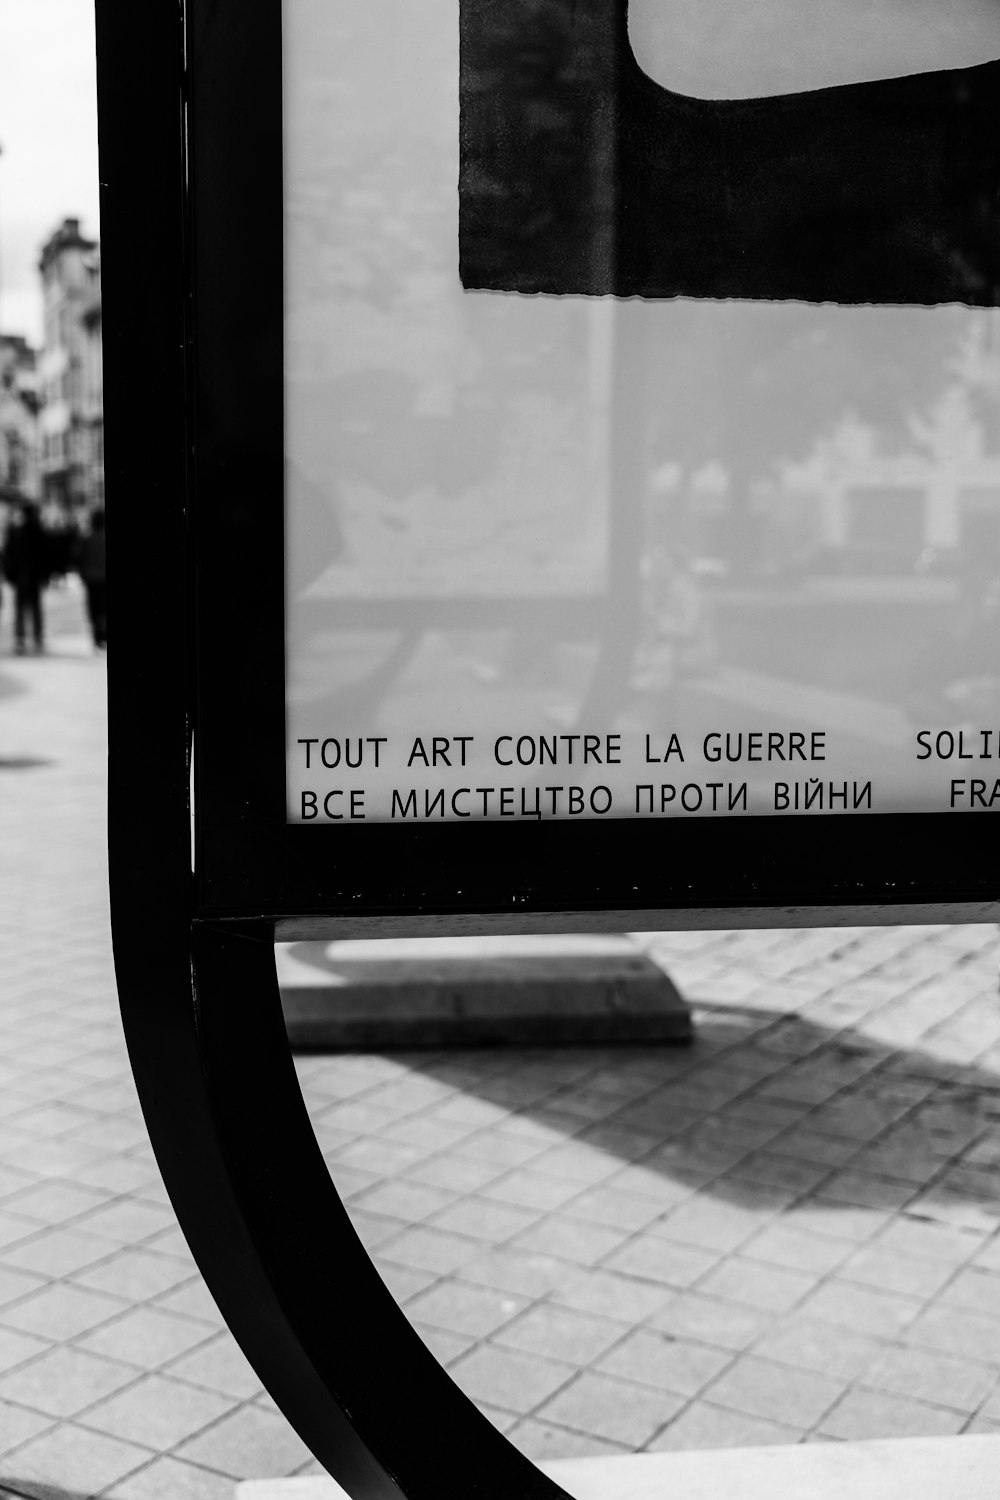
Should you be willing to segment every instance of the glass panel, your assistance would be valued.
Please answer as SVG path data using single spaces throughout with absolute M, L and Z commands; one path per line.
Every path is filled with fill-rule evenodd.
M 290 820 L 736 815 L 781 811 L 981 810 L 1000 803 L 997 650 L 1000 562 L 1000 459 L 996 456 L 1000 355 L 995 314 L 967 309 L 563 298 L 462 291 L 458 274 L 458 21 L 452 0 L 411 9 L 394 0 L 353 8 L 287 0 L 286 125 L 287 243 L 288 809 Z

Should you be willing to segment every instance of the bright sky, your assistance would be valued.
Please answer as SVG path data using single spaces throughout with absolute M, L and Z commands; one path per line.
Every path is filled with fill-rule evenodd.
M 93 0 L 0 0 L 0 332 L 26 334 L 37 344 L 41 335 L 41 308 L 37 264 L 40 246 L 66 216 L 79 217 L 84 234 L 98 238 L 99 220 Z

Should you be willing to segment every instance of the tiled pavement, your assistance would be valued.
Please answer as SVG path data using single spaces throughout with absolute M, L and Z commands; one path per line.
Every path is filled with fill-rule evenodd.
M 1000 1429 L 1000 1249 L 993 1169 L 1000 1154 L 1000 940 L 992 927 L 941 927 L 645 937 L 699 1010 L 694 1048 L 302 1058 L 303 1089 L 332 1172 L 384 1277 L 453 1376 L 525 1450 L 534 1456 Z M 0 1497 L 230 1500 L 236 1478 L 316 1472 L 308 1454 L 262 1392 L 206 1295 L 164 1198 L 134 1100 L 112 989 L 103 864 L 102 663 L 86 651 L 74 598 L 58 603 L 53 653 L 45 660 L 0 658 L 0 1083 Z
M 420 1331 L 464 1388 L 532 1457 L 839 1438 L 1000 1431 L 1000 1252 L 994 1166 L 1000 1152 L 1000 1014 L 996 997 L 1000 942 L 990 927 L 646 936 L 697 1007 L 698 1042 L 692 1049 L 303 1060 L 300 1069 L 319 1139 L 372 1255 Z
M 232 1500 L 236 1479 L 313 1470 L 310 1456 L 268 1399 L 227 1332 L 200 1281 L 163 1192 L 137 1107 L 117 1014 L 108 929 L 104 843 L 104 662 L 85 643 L 78 600 L 71 594 L 55 601 L 50 654 L 41 659 L 9 657 L 9 598 L 0 616 L 0 1247 L 0 1494 L 71 1500 L 97 1495 L 139 1500 Z

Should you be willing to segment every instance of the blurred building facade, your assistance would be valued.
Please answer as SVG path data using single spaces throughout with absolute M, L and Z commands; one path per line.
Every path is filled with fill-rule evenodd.
M 69 511 L 103 504 L 104 486 L 100 251 L 97 242 L 82 235 L 78 218 L 66 218 L 42 247 L 39 265 L 42 282 L 44 317 L 43 347 L 38 359 L 38 469 L 41 498 Z
M 36 498 L 40 497 L 37 364 L 36 352 L 22 335 L 0 335 L 0 500 L 13 501 L 23 497 Z

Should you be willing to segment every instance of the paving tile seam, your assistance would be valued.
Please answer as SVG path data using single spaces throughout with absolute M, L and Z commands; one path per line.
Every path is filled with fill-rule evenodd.
M 786 1366 L 789 1370 L 814 1372 L 811 1366 L 798 1365 L 791 1358 L 782 1358 L 780 1352 L 767 1349 L 763 1356 L 757 1352 L 768 1335 L 766 1331 L 761 1337 L 747 1346 L 743 1353 L 753 1354 L 757 1357 L 766 1357 L 770 1362 Z M 906 1353 L 911 1351 L 915 1346 L 896 1340 L 882 1339 L 875 1335 L 870 1335 L 880 1346 L 864 1370 L 869 1370 L 887 1355 L 895 1352 Z M 995 1360 L 978 1360 L 971 1356 L 962 1355 L 961 1363 L 975 1366 L 985 1374 L 992 1376 L 996 1383 L 996 1388 L 1000 1388 L 1000 1356 Z M 864 1373 L 852 1377 L 851 1384 L 856 1385 L 864 1384 Z M 976 1409 L 978 1411 L 991 1400 L 994 1392 L 987 1395 Z M 829 1324 L 831 1331 L 839 1331 L 839 1324 Z M 888 1389 L 873 1385 L 872 1389 Z M 817 1318 L 817 1323 L 824 1320 Z
M 666 1435 L 672 1427 L 697 1405 L 703 1404 L 725 1413 L 743 1416 L 751 1415 L 734 1406 L 728 1406 L 721 1402 L 708 1399 L 709 1392 L 705 1392 L 688 1400 L 683 1409 L 670 1418 L 654 1433 L 646 1441 L 638 1451 L 647 1452 Z M 812 1429 L 799 1427 L 791 1423 L 783 1423 L 777 1418 L 769 1417 L 764 1419 L 785 1427 L 790 1433 L 794 1433 L 796 1442 L 804 1442 Z
M 829 1414 L 844 1398 L 850 1392 L 857 1390 L 866 1390 L 870 1393 L 887 1394 L 897 1394 L 877 1385 L 866 1385 L 862 1377 L 854 1380 L 841 1380 L 841 1389 L 832 1397 L 819 1415 L 810 1423 L 803 1424 L 803 1431 L 813 1432 L 819 1429 Z M 715 1392 L 715 1388 L 725 1377 L 724 1371 L 703 1389 L 702 1396 L 713 1404 L 738 1411 L 743 1409 L 725 1400 L 723 1396 Z M 921 1404 L 936 1407 L 942 1410 L 952 1411 L 956 1409 L 921 1398 L 907 1397 L 903 1399 L 916 1400 Z M 767 1359 L 766 1363 L 777 1366 L 777 1362 Z
M 15 1325 L 6 1323 L 9 1315 L 35 1300 L 46 1290 L 52 1287 L 72 1286 L 76 1291 L 87 1290 L 79 1288 L 70 1275 L 58 1277 L 45 1274 L 38 1277 L 41 1285 L 11 1299 L 0 1306 L 0 1326 L 8 1327 L 12 1332 L 22 1332 Z M 101 1296 L 119 1303 L 125 1311 L 132 1305 L 130 1300 L 114 1293 L 102 1292 Z M 25 1272 L 16 1267 L 19 1274 L 30 1275 L 35 1273 Z M 109 1315 L 109 1319 L 120 1315 L 119 1310 Z M 71 1338 L 57 1342 L 72 1342 Z
M 498 1334 L 509 1330 L 529 1314 L 542 1308 L 559 1307 L 546 1294 L 511 1315 L 508 1320 L 482 1335 L 471 1336 L 474 1340 L 470 1348 L 444 1362 L 447 1368 L 474 1354 L 478 1349 L 495 1348 L 528 1354 L 532 1357 L 554 1364 L 564 1364 L 566 1360 L 535 1349 L 528 1350 L 519 1345 L 503 1343 L 496 1338 Z M 633 1325 L 623 1325 L 620 1337 L 600 1353 L 598 1357 L 585 1364 L 585 1368 L 597 1367 L 598 1359 L 606 1359 L 636 1331 Z M 452 1328 L 445 1326 L 442 1331 L 455 1332 Z M 571 1379 L 582 1373 L 578 1368 Z
M 523 1317 L 542 1308 L 559 1307 L 552 1299 L 548 1291 L 534 1298 L 527 1298 L 525 1306 L 511 1313 L 508 1318 L 485 1334 L 459 1334 L 463 1337 L 468 1336 L 473 1341 L 470 1348 L 455 1356 L 455 1360 L 463 1358 L 481 1348 L 493 1347 L 494 1335 L 509 1328 Z M 415 1294 L 415 1297 L 426 1297 L 439 1288 L 454 1285 L 458 1272 L 455 1277 L 444 1275 L 430 1286 Z M 491 1290 L 478 1283 L 458 1281 L 461 1284 L 482 1292 Z M 458 1332 L 451 1324 L 433 1324 L 447 1334 Z M 557 1357 L 531 1351 L 534 1357 L 561 1363 Z M 629 1324 L 623 1330 L 623 1338 L 634 1330 Z M 432 1318 L 425 1318 L 426 1323 L 432 1323 Z M 408 1299 L 411 1303 L 415 1298 Z
M 456 1358 L 462 1358 L 473 1349 L 490 1345 L 496 1333 L 509 1328 L 528 1313 L 544 1306 L 560 1306 L 552 1300 L 552 1293 L 545 1293 L 530 1301 L 528 1306 L 511 1314 L 510 1318 L 486 1334 L 480 1335 L 467 1335 L 475 1340 L 473 1346 Z M 899 1339 L 877 1339 L 881 1349 L 872 1358 L 872 1364 L 886 1352 L 893 1350 L 904 1350 L 909 1347 Z M 913 1306 L 911 1321 L 919 1316 L 920 1311 L 931 1305 L 931 1299 L 924 1299 L 906 1296 L 900 1293 L 891 1293 L 895 1297 L 910 1302 Z M 451 1284 L 454 1278 L 452 1274 L 443 1274 L 434 1283 L 415 1295 L 423 1297 L 439 1287 Z M 995 1373 L 1000 1381 L 1000 1356 L 994 1361 L 969 1359 L 968 1362 L 980 1365 L 984 1369 Z M 757 1346 L 768 1334 L 770 1330 L 766 1328 L 741 1352 L 745 1354 L 753 1352 Z M 720 1347 L 692 1336 L 683 1340 L 714 1351 Z M 623 1277 L 622 1280 L 636 1282 L 642 1285 L 649 1285 L 660 1289 L 661 1283 L 646 1280 L 640 1277 Z M 787 1312 L 793 1312 L 810 1293 L 806 1292 Z M 456 1332 L 451 1325 L 443 1324 L 434 1326 L 440 1326 L 444 1332 Z M 601 1358 L 611 1353 L 623 1340 L 619 1340 L 614 1346 L 604 1351 Z M 723 1307 L 727 1306 L 725 1298 L 709 1298 Z M 631 1327 L 624 1332 L 622 1338 L 627 1338 L 635 1329 Z M 840 1324 L 830 1323 L 831 1330 L 839 1330 Z M 826 1321 L 820 1316 L 815 1316 L 815 1322 L 822 1323 Z M 695 1291 L 697 1287 L 693 1286 L 682 1290 Z M 798 1368 L 789 1362 L 787 1368 Z M 460 1268 L 454 1275 L 460 1277 Z M 774 1363 L 784 1363 L 775 1358 Z M 476 1286 L 476 1283 L 464 1283 Z M 743 1304 L 736 1303 L 732 1305 L 739 1306 Z
M 704 1403 L 730 1415 L 747 1416 L 741 1408 L 708 1399 L 710 1391 L 705 1389 L 694 1395 L 685 1395 L 655 1387 L 664 1395 L 680 1398 L 681 1404 L 674 1413 L 653 1430 L 643 1442 L 628 1445 L 630 1452 L 646 1452 L 695 1406 Z M 561 1427 L 577 1435 L 589 1438 L 594 1435 L 588 1427 L 575 1427 L 565 1416 L 561 1419 L 546 1415 L 546 1408 L 581 1375 L 579 1371 L 565 1386 L 549 1395 L 535 1407 L 525 1413 L 515 1413 L 506 1408 L 512 1415 L 518 1415 L 521 1421 L 534 1420 Z M 655 1388 L 621 1376 L 609 1377 L 626 1387 L 630 1385 L 647 1392 Z M 804 1441 L 808 1432 L 816 1429 L 785 1424 L 789 1431 L 797 1434 L 797 1441 Z M 832 1402 L 824 1414 L 824 1419 L 842 1398 L 843 1391 Z
M 196 1273 L 179 1287 L 173 1287 L 144 1299 L 116 1297 L 124 1305 L 121 1311 L 73 1336 L 59 1340 L 47 1339 L 47 1347 L 28 1356 L 0 1372 L 0 1377 L 27 1369 L 46 1358 L 54 1349 L 73 1349 L 92 1334 L 115 1324 L 127 1313 L 138 1308 L 153 1308 L 172 1318 L 205 1327 L 217 1335 L 220 1327 L 197 1317 L 159 1306 L 161 1300 L 184 1288 L 202 1283 L 201 1273 Z M 22 1330 L 4 1321 L 4 1314 L 30 1303 L 40 1290 L 36 1289 L 0 1307 L 0 1328 L 15 1334 L 21 1334 Z M 112 1356 L 87 1350 L 88 1355 L 103 1362 L 131 1369 L 144 1368 Z M 42 1288 L 57 1285 L 79 1286 L 70 1276 L 60 1278 L 48 1277 L 42 1278 Z M 117 1296 L 113 1293 L 101 1292 L 106 1296 Z
M 17 1456 L 19 1450 L 26 1448 L 40 1438 L 52 1435 L 55 1429 L 67 1425 L 62 1419 L 50 1419 L 49 1424 L 33 1433 L 30 1438 L 20 1441 L 11 1447 L 0 1452 L 0 1464 L 6 1465 L 9 1460 Z M 3 1473 L 0 1468 L 0 1484 L 9 1484 Z
M 114 1312 L 74 1334 L 58 1339 L 49 1339 L 52 1347 L 76 1347 L 91 1336 L 122 1324 L 134 1311 L 153 1306 L 150 1301 L 139 1302 L 103 1291 L 97 1295 L 104 1299 L 113 1299 L 121 1304 Z M 69 1286 L 78 1291 L 85 1290 L 88 1296 L 96 1295 L 85 1289 L 81 1289 L 68 1277 L 45 1277 L 45 1291 L 34 1290 L 0 1308 L 0 1326 L 15 1334 L 27 1331 L 6 1321 L 6 1317 L 45 1295 L 48 1289 Z M 164 1308 L 156 1308 L 160 1315 L 181 1325 L 186 1324 L 205 1329 L 207 1338 L 218 1334 L 218 1326 L 187 1314 Z M 120 1359 L 116 1361 L 143 1370 L 148 1367 L 130 1360 Z M 33 1334 L 33 1330 L 26 1330 L 33 1336 L 42 1337 L 47 1335 Z
M 971 1409 L 967 1406 L 934 1399 L 924 1395 L 917 1396 L 907 1392 L 900 1391 L 895 1387 L 866 1382 L 863 1377 L 849 1384 L 848 1390 L 880 1395 L 892 1395 L 946 1412 L 962 1416 L 966 1423 L 973 1421 L 992 1396 L 992 1392 Z
M 34 1415 L 46 1417 L 53 1426 L 77 1428 L 87 1432 L 96 1432 L 102 1435 L 150 1449 L 152 1456 L 173 1453 L 173 1448 L 161 1448 L 133 1436 L 123 1440 L 120 1433 L 87 1420 L 88 1415 L 104 1404 L 110 1398 L 101 1396 L 87 1406 L 67 1415 L 47 1412 L 11 1397 L 2 1398 L 8 1405 L 30 1412 Z M 194 1429 L 177 1440 L 177 1447 L 208 1430 L 226 1417 L 232 1416 L 237 1408 L 235 1406 L 221 1417 L 212 1419 L 201 1428 Z M 146 1371 L 142 1376 L 115 1391 L 113 1396 L 121 1396 L 143 1385 Z M 0 1459 L 4 1459 L 42 1434 L 35 1434 L 30 1438 L 0 1453 Z M 239 1405 L 253 1405 L 249 1400 Z
M 86 1113 L 94 1125 L 116 1125 L 126 1124 L 132 1127 L 139 1124 L 138 1111 L 118 1110 L 120 1111 L 98 1110 L 79 1105 L 72 1105 L 72 1108 L 82 1114 Z M 24 1108 L 5 1116 L 4 1123 L 5 1127 L 24 1128 L 24 1121 L 30 1121 L 31 1114 L 37 1114 L 40 1109 L 37 1100 L 28 1100 Z M 58 1140 L 74 1136 L 81 1128 L 81 1121 L 78 1120 L 67 1125 L 65 1130 L 46 1132 L 46 1138 Z
M 532 1302 L 529 1308 L 522 1309 L 520 1313 L 516 1313 L 505 1323 L 499 1326 L 502 1330 L 508 1328 L 520 1318 L 536 1308 L 547 1304 L 552 1305 L 551 1294 L 544 1294 Z M 878 1341 L 881 1346 L 877 1354 L 873 1355 L 868 1369 L 887 1351 L 896 1350 L 905 1350 L 908 1346 L 899 1339 L 882 1339 Z M 463 1358 L 477 1348 L 488 1346 L 492 1343 L 494 1334 L 500 1330 L 494 1329 L 488 1334 L 478 1337 L 470 1349 L 465 1351 L 457 1358 Z M 930 1299 L 910 1298 L 905 1299 L 913 1303 L 913 1310 L 911 1321 L 919 1315 L 920 1311 L 931 1305 Z M 1000 1380 L 1000 1360 L 993 1362 L 983 1361 L 981 1366 L 984 1370 L 988 1370 Z M 752 1352 L 767 1335 L 767 1328 L 743 1350 L 744 1354 Z M 988 1393 L 978 1405 L 970 1416 L 969 1420 L 975 1420 L 976 1416 L 991 1399 L 992 1393 Z M 863 1375 L 855 1378 L 854 1382 L 848 1384 L 845 1389 L 865 1385 Z M 602 1359 L 629 1336 L 626 1332 L 616 1344 L 602 1354 Z M 433 1285 L 437 1286 L 447 1284 L 450 1278 L 446 1275 L 439 1278 Z M 704 1387 L 698 1396 L 691 1399 L 698 1399 L 708 1393 Z M 729 1369 L 739 1356 L 735 1356 L 724 1369 Z M 942 1409 L 951 1410 L 957 1410 L 942 1403 Z M 712 1349 L 717 1347 L 706 1343 L 704 1347 Z M 874 1385 L 872 1389 L 879 1390 L 883 1388 Z M 831 1329 L 838 1328 L 837 1324 L 831 1324 Z M 798 1368 L 792 1365 L 787 1365 L 786 1368 Z M 717 1379 L 726 1371 L 721 1370 Z M 928 1405 L 936 1405 L 932 1402 L 924 1402 Z M 979 1360 L 969 1362 L 980 1364 Z M 817 1322 L 823 1322 L 822 1318 L 818 1318 Z M 699 1342 L 693 1338 L 690 1342 Z M 632 1278 L 636 1280 L 641 1280 L 641 1278 Z M 777 1360 L 773 1363 L 782 1363 Z M 432 1290 L 427 1287 L 426 1291 Z M 802 1295 L 807 1296 L 808 1292 Z M 903 1294 L 893 1294 L 899 1296 Z
M 51 1434 L 55 1428 L 66 1428 L 88 1434 L 95 1434 L 145 1450 L 147 1455 L 140 1464 L 94 1494 L 101 1494 L 140 1473 L 154 1461 L 162 1457 L 175 1458 L 223 1478 L 240 1477 L 230 1475 L 227 1471 L 183 1457 L 181 1450 L 189 1443 L 204 1436 L 246 1410 L 261 1410 L 252 1397 L 244 1400 L 235 1401 L 231 1409 L 212 1419 L 203 1426 L 185 1434 L 172 1444 L 162 1446 L 152 1445 L 136 1437 L 122 1438 L 118 1433 L 80 1420 L 84 1413 L 78 1413 L 71 1417 L 53 1418 L 30 1407 L 20 1407 L 35 1415 L 46 1416 L 49 1425 L 28 1438 L 0 1451 L 0 1464 L 5 1464 L 40 1438 Z M 0 1470 L 0 1485 L 9 1483 Z M 136 1380 L 126 1391 L 142 1384 L 142 1380 Z
M 109 1193 L 93 1188 L 67 1177 L 54 1176 L 36 1178 L 13 1190 L 6 1196 L 0 1195 L 0 1210 L 25 1218 L 33 1217 L 17 1210 L 17 1202 L 40 1189 L 69 1189 L 83 1194 L 92 1193 L 96 1202 L 57 1220 L 40 1220 L 47 1227 L 77 1227 L 99 1214 L 117 1206 L 137 1204 L 154 1209 L 162 1207 L 158 1200 L 144 1198 L 141 1192 L 121 1192 Z
M 121 1494 L 121 1485 L 139 1477 L 153 1466 L 151 1462 L 144 1460 L 136 1467 L 128 1471 L 106 1485 L 90 1491 L 79 1497 L 79 1500 L 100 1500 L 115 1493 Z M 192 1468 L 202 1469 L 213 1477 L 231 1479 L 231 1476 L 222 1471 L 209 1469 L 202 1465 L 190 1464 L 189 1460 L 182 1460 Z M 15 1490 L 11 1492 L 24 1500 L 36 1500 L 30 1493 Z M 0 1475 L 0 1484 L 5 1482 Z M 75 1495 L 72 1500 L 78 1500 Z
M 642 1451 L 650 1451 L 657 1442 L 690 1410 L 696 1405 L 702 1404 L 727 1416 L 735 1414 L 741 1416 L 748 1415 L 735 1408 L 729 1407 L 707 1400 L 696 1399 L 688 1403 L 685 1410 L 669 1421 L 649 1440 Z M 808 1440 L 808 1434 L 806 1430 L 789 1423 L 781 1423 L 778 1419 L 768 1418 L 766 1420 L 777 1426 L 785 1428 L 794 1443 L 801 1443 Z
M 82 1230 L 94 1215 L 89 1215 L 85 1218 L 57 1223 L 33 1223 L 28 1233 L 15 1241 L 9 1241 L 0 1248 L 0 1264 L 4 1261 L 9 1252 L 30 1248 L 34 1244 L 67 1230 Z M 86 1265 L 86 1270 L 93 1270 L 111 1260 L 124 1250 L 137 1249 L 152 1251 L 152 1241 L 163 1232 L 162 1227 L 143 1238 L 122 1240 L 96 1230 L 92 1231 L 88 1237 L 112 1247 L 105 1253 Z

